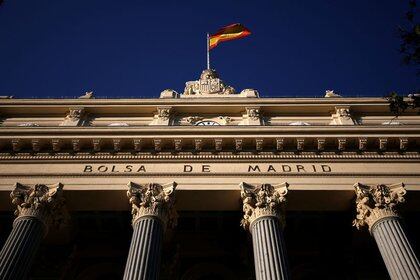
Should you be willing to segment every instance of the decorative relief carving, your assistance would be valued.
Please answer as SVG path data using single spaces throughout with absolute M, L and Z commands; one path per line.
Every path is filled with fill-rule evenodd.
M 41 149 L 41 144 L 39 139 L 32 139 L 31 142 L 32 146 L 32 150 L 35 152 L 39 152 Z
M 258 151 L 262 151 L 263 149 L 264 139 L 255 139 L 256 149 Z
M 240 185 L 241 191 L 241 197 L 243 204 L 243 209 L 244 215 L 240 225 L 245 229 L 249 229 L 253 222 L 258 218 L 264 216 L 272 216 L 277 217 L 282 225 L 284 225 L 284 207 L 286 199 L 285 197 L 288 191 L 288 184 L 284 183 L 277 185 L 263 184 L 256 186 L 242 182 Z
M 182 150 L 182 139 L 174 139 L 174 145 L 175 151 L 179 151 L 178 152 Z
M 241 151 L 242 149 L 243 144 L 243 140 L 241 139 L 235 139 L 235 150 L 237 151 Z
M 73 139 L 71 140 L 73 151 L 77 152 L 81 150 L 80 143 L 80 139 Z
M 331 117 L 332 117 L 332 123 L 330 124 L 339 125 L 353 125 L 357 123 L 353 120 L 352 114 L 351 116 L 351 110 L 349 106 L 338 106 L 340 107 L 335 107 L 335 110 Z
M 177 184 L 175 182 L 163 185 L 152 183 L 141 185 L 129 181 L 128 186 L 127 196 L 132 207 L 132 224 L 134 225 L 137 221 L 139 219 L 143 217 L 152 216 L 157 218 L 163 223 L 164 227 L 175 227 L 177 220 L 177 213 L 174 207 L 175 199 L 175 189 Z
M 251 108 L 247 107 L 246 109 L 246 113 L 249 119 L 256 121 L 260 119 L 260 109 L 258 108 Z
M 325 92 L 325 96 L 323 97 L 328 98 L 336 97 L 340 97 L 342 96 L 334 92 L 334 90 L 326 90 Z
M 409 143 L 408 138 L 400 138 L 399 141 L 400 145 L 398 146 L 400 146 L 400 150 L 404 151 L 407 150 L 408 146 Z
M 194 140 L 195 146 L 195 150 L 197 151 L 201 151 L 202 149 L 203 143 L 202 139 L 196 139 Z
M 359 138 L 359 150 L 361 151 L 365 151 L 367 147 L 367 138 Z
M 226 125 L 232 122 L 232 119 L 230 117 L 226 116 L 219 116 L 218 118 L 221 120 L 222 124 Z
M 52 139 L 51 142 L 52 148 L 54 152 L 59 152 L 61 149 L 61 144 L 62 144 L 60 139 Z
M 160 98 L 178 98 L 179 96 L 179 94 L 174 90 L 170 89 L 166 89 L 162 91 L 160 95 Z
M 27 122 L 29 123 L 23 123 L 18 125 L 18 127 L 39 127 L 39 124 L 35 123 Z
M 317 150 L 319 151 L 323 151 L 325 148 L 325 142 L 326 142 L 325 138 L 318 138 L 317 141 Z
M 282 138 L 277 138 L 276 141 L 276 150 L 278 151 L 282 151 L 284 148 L 284 139 Z
M 133 144 L 135 152 L 136 151 L 140 151 L 142 147 L 142 140 L 140 139 L 133 139 Z
M 86 117 L 86 113 L 84 108 L 79 108 L 81 107 L 77 108 L 69 108 L 69 110 L 65 117 L 63 122 L 59 125 L 62 126 L 80 126 L 84 124 Z
M 217 151 L 221 151 L 223 146 L 223 139 L 219 138 L 220 139 L 215 138 L 217 139 L 214 139 L 215 149 Z
M 171 111 L 172 111 L 170 107 L 158 107 L 157 109 L 158 113 L 157 115 L 159 119 L 160 119 L 164 121 L 170 120 L 169 119 L 171 115 Z
M 338 150 L 340 151 L 344 151 L 346 149 L 347 139 L 345 138 L 340 138 L 336 141 L 338 141 Z
M 93 91 L 88 91 L 90 92 L 85 92 L 85 94 L 77 98 L 82 99 L 93 99 L 95 98 L 94 95 Z
M 193 125 L 194 125 L 198 122 L 203 120 L 204 118 L 205 117 L 197 116 L 191 116 L 186 119 L 188 123 L 189 123 Z
M 336 106 L 335 111 L 338 117 L 340 117 L 344 119 L 351 119 L 350 108 L 348 107 L 337 107 Z
M 154 148 L 156 152 L 160 152 L 162 149 L 162 140 L 160 139 L 155 139 L 153 140 L 154 146 Z
M 184 91 L 184 95 L 195 96 L 199 96 L 210 97 L 213 95 L 229 95 L 237 93 L 234 88 L 230 86 L 224 84 L 222 80 L 220 80 L 218 75 L 216 71 L 212 69 L 207 69 L 202 72 L 199 80 L 195 81 L 191 81 L 187 82 Z
M 92 139 L 93 149 L 95 152 L 99 152 L 101 149 L 101 139 Z
M 117 152 L 121 150 L 121 139 L 117 139 L 119 138 L 111 140 L 113 141 L 113 148 L 115 152 Z
M 64 206 L 65 202 L 63 195 L 63 185 L 59 183 L 52 185 L 37 184 L 33 186 L 29 186 L 18 183 L 16 183 L 13 190 L 10 195 L 12 200 L 12 203 L 17 206 L 17 210 L 15 212 L 17 219 L 25 217 L 34 217 L 43 222 L 47 229 L 49 225 L 59 226 L 68 221 L 69 216 Z
M 70 108 L 68 113 L 67 114 L 65 118 L 67 120 L 74 121 L 78 121 L 83 117 L 84 113 L 84 108 Z
M 12 139 L 11 142 L 12 146 L 12 150 L 15 152 L 16 152 L 20 151 L 22 147 L 21 148 L 22 144 L 21 146 L 21 140 L 19 139 Z
M 359 229 L 367 225 L 371 231 L 373 225 L 380 219 L 388 217 L 398 217 L 396 210 L 396 206 L 400 203 L 404 202 L 404 196 L 406 193 L 403 183 L 394 184 L 389 186 L 385 185 L 369 186 L 357 183 L 354 186 L 356 194 L 356 217 L 352 225 Z
M 296 140 L 297 150 L 300 151 L 304 150 L 305 139 L 303 138 L 297 138 Z
M 379 147 L 380 151 L 385 151 L 387 149 L 387 145 L 388 139 L 386 138 L 379 138 Z

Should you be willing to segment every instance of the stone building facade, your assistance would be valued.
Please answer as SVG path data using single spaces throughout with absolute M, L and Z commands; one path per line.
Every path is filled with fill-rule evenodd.
M 187 82 L 183 93 L 165 89 L 157 99 L 95 99 L 91 92 L 78 99 L 0 99 L 0 279 L 179 279 L 184 280 L 229 279 L 420 279 L 420 268 L 415 248 L 420 236 L 419 216 L 420 204 L 420 115 L 412 110 L 395 119 L 389 111 L 388 104 L 383 98 L 344 98 L 328 90 L 324 98 L 260 98 L 256 90 L 246 89 L 239 92 L 223 82 L 214 70 L 204 70 L 197 81 Z

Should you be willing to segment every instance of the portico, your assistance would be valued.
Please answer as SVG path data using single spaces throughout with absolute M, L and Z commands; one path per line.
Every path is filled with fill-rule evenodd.
M 238 93 L 223 83 L 214 71 L 205 70 L 199 81 L 188 82 L 185 93 L 179 94 L 172 90 L 164 90 L 159 99 L 124 100 L 118 99 L 0 100 L 0 108 L 3 118 L 0 135 L 0 278 L 15 279 L 38 273 L 41 261 L 37 256 L 60 263 L 54 273 L 63 279 L 95 279 L 107 274 L 120 279 L 305 279 L 314 275 L 325 278 L 329 272 L 340 280 L 351 274 L 360 278 L 383 279 L 387 274 L 392 279 L 419 279 L 419 263 L 411 237 L 417 240 L 418 225 L 412 221 L 419 217 L 420 171 L 419 141 L 420 137 L 420 118 L 414 111 L 400 117 L 401 126 L 387 124 L 392 117 L 385 100 L 378 98 L 346 98 L 337 96 L 320 98 L 260 98 L 257 90 L 247 89 Z M 53 258 L 49 248 L 66 247 L 60 258 Z M 325 267 L 330 262 L 341 269 Z M 407 227 L 401 223 L 407 215 Z

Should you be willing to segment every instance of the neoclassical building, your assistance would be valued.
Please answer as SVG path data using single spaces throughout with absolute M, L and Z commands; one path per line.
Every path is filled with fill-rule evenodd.
M 183 280 L 236 279 L 420 279 L 420 268 L 415 245 L 420 241 L 420 114 L 412 110 L 397 118 L 390 113 L 387 101 L 382 98 L 345 98 L 328 90 L 323 98 L 260 98 L 256 90 L 246 89 L 239 92 L 222 81 L 214 70 L 204 70 L 198 80 L 187 82 L 183 93 L 165 89 L 157 99 L 96 99 L 91 92 L 77 99 L 0 99 L 0 279 L 178 279 Z

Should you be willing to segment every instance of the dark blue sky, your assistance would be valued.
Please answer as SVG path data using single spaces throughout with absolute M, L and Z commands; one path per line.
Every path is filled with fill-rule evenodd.
M 404 15 L 408 7 L 407 1 L 399 0 L 309 1 L 221 1 L 112 1 L 104 0 L 42 1 L 6 0 L 0 8 L 0 95 L 14 95 L 19 98 L 32 97 L 69 97 L 78 96 L 88 90 L 93 90 L 97 97 L 157 97 L 164 88 L 172 88 L 181 93 L 187 80 L 195 80 L 205 67 L 206 31 L 215 32 L 221 27 L 236 22 L 242 23 L 254 33 L 249 37 L 240 40 L 223 43 L 212 51 L 212 66 L 217 70 L 224 81 L 239 90 L 246 88 L 257 88 L 262 96 L 323 96 L 326 89 L 334 89 L 345 96 L 382 96 L 393 90 L 402 93 L 418 88 L 420 84 L 414 68 L 402 65 L 397 31 L 397 25 L 405 23 Z

